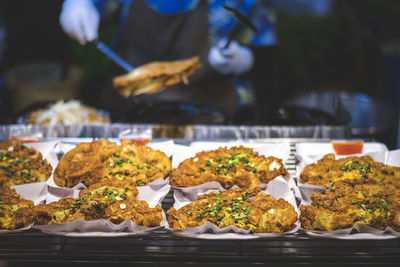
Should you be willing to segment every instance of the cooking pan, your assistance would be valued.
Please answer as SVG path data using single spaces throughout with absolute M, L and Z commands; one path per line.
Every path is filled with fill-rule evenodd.
M 167 101 L 163 102 L 149 102 L 136 104 L 126 115 L 128 122 L 135 123 L 169 124 L 174 125 L 199 124 L 208 124 L 213 125 L 226 123 L 226 114 L 220 109 L 213 105 L 209 104 L 194 102 L 186 102 Z
M 338 126 L 350 124 L 350 118 L 347 114 L 343 113 L 341 117 L 335 116 L 323 110 L 305 107 L 288 107 L 280 106 L 282 107 L 262 106 L 245 106 L 236 111 L 233 122 L 237 125 L 266 125 L 289 126 L 310 126 L 323 125 Z

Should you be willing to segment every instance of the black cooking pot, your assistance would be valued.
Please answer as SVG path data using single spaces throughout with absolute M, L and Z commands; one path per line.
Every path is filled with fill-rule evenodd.
M 141 123 L 164 124 L 176 125 L 195 124 L 204 124 L 213 125 L 226 123 L 226 114 L 220 109 L 213 105 L 209 104 L 193 102 L 150 102 L 145 103 L 138 103 L 127 113 L 126 117 L 128 122 L 133 123 Z

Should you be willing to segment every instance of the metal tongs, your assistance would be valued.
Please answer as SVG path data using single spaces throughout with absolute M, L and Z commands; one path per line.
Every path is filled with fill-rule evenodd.
M 228 36 L 228 38 L 227 42 L 223 48 L 221 49 L 227 49 L 229 46 L 231 42 L 236 36 L 240 30 L 241 26 L 243 26 L 250 29 L 251 30 L 256 34 L 258 33 L 258 30 L 252 22 L 248 17 L 240 13 L 237 9 L 224 5 L 223 4 L 223 8 L 229 12 L 237 21 L 238 22 L 231 31 Z

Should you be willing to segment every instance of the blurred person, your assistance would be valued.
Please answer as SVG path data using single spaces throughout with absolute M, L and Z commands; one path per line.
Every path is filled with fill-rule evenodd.
M 286 47 L 291 47 L 291 51 L 295 51 L 299 53 L 303 53 L 303 47 L 294 43 L 280 43 L 288 40 L 281 40 L 280 37 L 288 35 L 295 37 L 298 35 L 295 30 L 283 27 L 279 23 L 282 14 L 300 19 L 309 17 L 317 20 L 321 20 L 330 15 L 332 11 L 333 0 L 261 0 L 245 1 L 241 1 L 240 11 L 251 19 L 259 33 L 255 33 L 244 27 L 240 32 L 237 37 L 238 42 L 250 48 L 255 58 L 253 67 L 248 72 L 236 79 L 236 87 L 242 85 L 248 89 L 243 93 L 251 95 L 251 100 L 242 104 L 262 106 L 270 106 L 274 107 L 279 106 L 295 92 L 292 81 L 292 77 L 288 71 L 288 65 L 294 59 L 285 57 L 283 54 L 288 52 Z M 210 4 L 210 30 L 214 46 L 211 50 L 210 55 L 214 51 L 218 45 L 222 45 L 221 40 L 223 36 L 227 36 L 235 23 L 235 19 L 224 11 L 217 1 L 213 1 L 215 2 Z M 304 61 L 304 65 L 297 69 L 300 71 L 307 67 Z M 308 39 L 308 35 L 300 38 Z M 312 55 L 304 55 L 304 57 L 312 57 Z M 240 2 L 238 1 L 226 1 L 229 2 Z M 244 91 L 238 90 L 239 94 Z M 282 28 L 284 32 L 282 35 Z
M 252 70 L 247 74 L 254 90 L 257 105 L 263 107 L 269 106 L 274 107 L 279 107 L 296 92 L 296 81 L 294 73 L 303 73 L 308 68 L 307 63 L 303 58 L 310 58 L 314 55 L 305 52 L 304 46 L 298 40 L 305 40 L 310 37 L 297 32 L 297 25 L 291 25 L 287 23 L 287 16 L 301 22 L 309 18 L 313 18 L 317 21 L 327 16 L 331 13 L 332 4 L 333 0 L 264 0 L 262 5 L 256 8 L 253 15 L 254 21 L 261 32 L 257 35 L 254 35 L 247 41 L 256 59 Z M 249 34 L 243 36 L 249 38 Z
M 234 111 L 238 101 L 234 88 L 232 76 L 246 74 L 254 65 L 254 55 L 250 49 L 233 40 L 227 48 L 222 47 L 227 43 L 225 38 L 236 22 L 222 7 L 225 4 L 246 14 L 256 2 L 263 2 L 252 0 L 238 1 L 172 0 L 168 1 L 146 0 L 118 0 L 122 5 L 122 27 L 118 30 L 115 45 L 115 51 L 133 66 L 138 66 L 154 61 L 167 61 L 187 58 L 198 55 L 203 67 L 190 78 L 190 85 L 176 85 L 156 94 L 135 96 L 133 100 L 121 98 L 112 86 L 107 86 L 103 91 L 99 105 L 108 110 L 118 119 L 124 118 L 125 113 L 138 102 L 167 101 L 195 101 L 206 102 L 221 106 L 229 113 Z M 65 0 L 60 15 L 60 23 L 64 31 L 83 45 L 97 39 L 100 20 L 99 6 L 104 6 L 104 1 L 78 0 Z M 212 20 L 218 17 L 218 12 L 230 20 L 222 32 L 211 29 L 219 26 L 218 22 Z

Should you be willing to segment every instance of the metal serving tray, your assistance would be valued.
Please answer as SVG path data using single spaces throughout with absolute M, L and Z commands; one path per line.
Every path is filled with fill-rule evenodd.
M 4 125 L 0 125 L 0 139 L 8 139 L 12 132 L 41 132 L 45 138 L 74 137 L 100 137 L 113 138 L 117 137 L 120 132 L 127 129 L 152 129 L 153 133 L 153 138 L 174 138 L 194 140 L 242 139 L 279 138 L 331 138 L 338 139 L 350 137 L 350 128 L 347 126 L 329 126 L 325 125 L 311 126 L 244 126 L 222 125 L 166 125 L 144 124 L 130 124 L 113 123 L 109 124 L 98 124 L 58 125 L 28 125 L 22 124 Z

